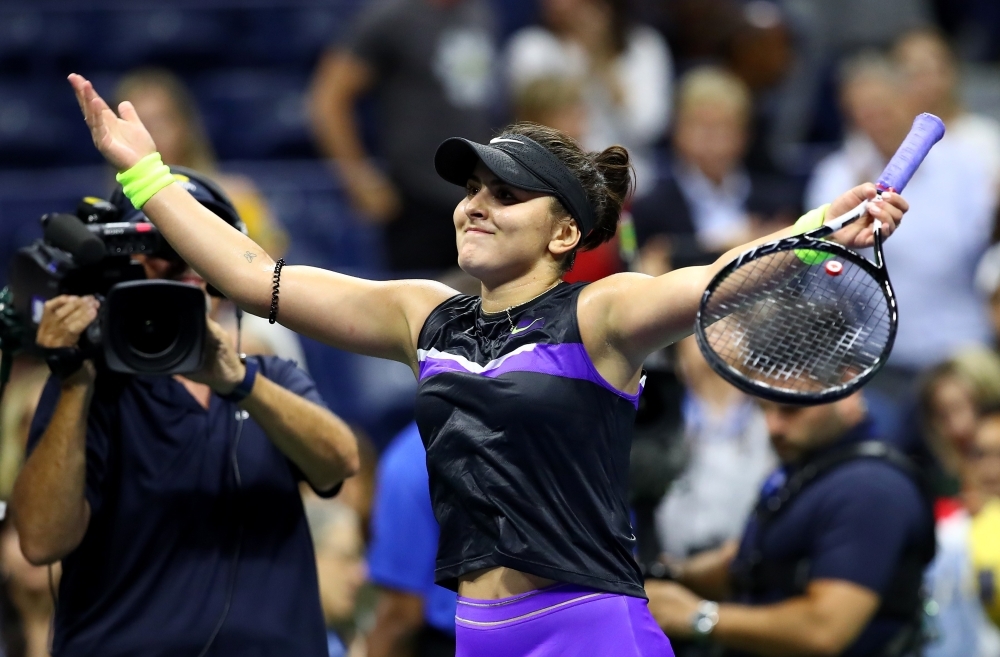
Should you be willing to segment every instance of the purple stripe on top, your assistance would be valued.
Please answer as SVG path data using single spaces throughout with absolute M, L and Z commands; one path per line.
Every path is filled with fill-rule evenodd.
M 637 406 L 644 385 L 645 377 L 640 382 L 637 394 L 629 394 L 614 387 L 601 376 L 581 343 L 562 343 L 558 344 L 533 344 L 525 345 L 503 356 L 484 365 L 480 365 L 460 356 L 439 351 L 435 349 L 418 351 L 418 358 L 420 362 L 419 379 L 423 379 L 438 374 L 449 372 L 469 373 L 491 378 L 496 378 L 508 372 L 531 372 L 588 381 L 597 384 Z

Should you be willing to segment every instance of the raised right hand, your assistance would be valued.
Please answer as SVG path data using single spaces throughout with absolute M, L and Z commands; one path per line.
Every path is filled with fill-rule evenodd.
M 152 138 L 140 120 L 132 104 L 126 100 L 119 105 L 120 118 L 95 91 L 91 82 L 77 74 L 70 74 L 68 79 L 74 90 L 83 115 L 90 129 L 94 144 L 109 163 L 119 171 L 124 171 L 135 165 L 140 159 L 157 150 Z
M 41 347 L 50 349 L 63 348 L 71 348 L 77 346 L 81 334 L 97 317 L 98 310 L 100 303 L 92 296 L 85 297 L 62 295 L 45 302 L 41 321 L 36 334 L 36 344 Z

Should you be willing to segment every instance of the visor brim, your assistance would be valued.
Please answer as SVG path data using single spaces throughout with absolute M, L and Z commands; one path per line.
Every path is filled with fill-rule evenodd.
M 533 174 L 525 167 L 518 163 L 515 158 L 499 149 L 489 145 L 481 144 L 462 138 L 449 138 L 438 147 L 434 160 L 435 169 L 443 179 L 456 185 L 464 187 L 472 176 L 477 162 L 482 161 L 485 167 L 505 183 L 520 189 L 550 193 L 556 192 L 550 186 Z

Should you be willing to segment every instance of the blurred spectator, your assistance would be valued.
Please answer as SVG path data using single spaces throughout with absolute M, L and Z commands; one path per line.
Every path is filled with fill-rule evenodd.
M 792 31 L 782 2 L 767 0 L 674 0 L 670 2 L 640 0 L 634 3 L 639 16 L 660 28 L 666 34 L 679 72 L 709 63 L 724 64 L 748 85 L 754 97 L 753 128 L 747 158 L 749 169 L 756 171 L 774 171 L 777 163 L 769 149 L 779 110 L 798 95 L 797 89 L 783 84 L 795 63 L 796 54 Z
M 307 490 L 304 494 L 304 506 L 315 548 L 321 605 L 328 630 L 329 657 L 345 657 L 349 654 L 357 654 L 362 645 L 359 639 L 352 642 L 358 593 L 366 578 L 366 566 L 363 554 L 364 547 L 359 519 L 353 509 L 336 500 L 324 500 Z
M 368 657 L 445 657 L 454 655 L 456 594 L 435 584 L 434 576 L 439 530 L 431 505 L 425 451 L 417 426 L 414 422 L 401 432 L 386 449 L 379 466 L 374 510 L 372 520 L 372 540 L 369 554 L 370 578 L 379 588 L 375 625 L 369 636 Z
M 489 139 L 490 126 L 489 103 L 496 97 L 494 21 L 486 0 L 390 0 L 366 5 L 345 42 L 330 50 L 321 61 L 314 78 L 310 108 L 312 125 L 323 154 L 333 159 L 353 205 L 368 220 L 385 225 L 385 247 L 389 265 L 393 271 L 449 269 L 457 263 L 452 213 L 462 193 L 436 175 L 432 163 L 436 147 L 447 137 L 460 136 L 482 142 Z M 385 173 L 368 153 L 356 115 L 357 101 L 374 92 L 377 105 L 375 125 L 380 153 L 385 159 Z
M 841 116 L 837 109 L 835 85 L 836 62 L 849 53 L 868 48 L 880 49 L 889 47 L 899 34 L 928 24 L 932 18 L 928 0 L 779 0 L 787 24 L 793 29 L 796 52 L 794 67 L 785 81 L 773 123 L 772 152 L 781 163 L 796 170 L 811 167 L 819 153 L 825 153 L 831 143 L 839 139 Z M 893 17 L 890 19 L 856 20 L 861 16 Z M 686 0 L 695 4 L 699 0 Z M 746 6 L 757 4 L 749 1 Z
M 57 563 L 50 572 L 49 568 L 31 565 L 22 554 L 15 529 L 12 522 L 4 522 L 0 532 L 0 572 L 3 578 L 3 596 L 0 600 L 0 631 L 2 635 L 2 646 L 0 652 L 4 657 L 49 657 L 48 644 L 54 605 L 49 586 L 51 574 L 53 585 L 58 583 L 60 568 Z
M 1000 498 L 1000 406 L 994 406 L 984 414 L 976 430 L 975 437 L 968 456 L 967 473 L 971 486 L 984 500 L 992 498 Z
M 972 564 L 976 574 L 979 596 L 987 614 L 994 625 L 994 631 L 1000 627 L 1000 592 L 997 587 L 1000 582 L 1000 498 L 992 497 L 985 504 L 973 520 L 971 530 L 971 550 Z M 1000 460 L 1000 453 L 995 443 L 991 446 L 992 452 L 991 459 L 995 461 Z M 994 654 L 1000 654 L 999 650 Z
M 558 129 L 578 141 L 582 141 L 586 135 L 587 125 L 587 114 L 581 81 L 570 77 L 550 76 L 537 78 L 524 85 L 515 93 L 513 101 L 514 117 L 516 121 L 526 121 Z
M 132 103 L 154 140 L 165 164 L 188 167 L 208 175 L 221 186 L 232 201 L 250 236 L 275 259 L 285 254 L 288 246 L 288 236 L 272 215 L 264 199 L 252 181 L 244 176 L 219 172 L 215 153 L 205 131 L 201 115 L 194 99 L 180 78 L 165 69 L 140 69 L 126 74 L 119 82 L 115 95 L 118 101 L 128 100 Z
M 890 643 L 899 642 L 899 655 L 908 655 L 921 636 L 923 603 L 920 593 L 923 570 L 935 552 L 930 500 L 923 495 L 913 468 L 902 455 L 876 440 L 860 392 L 830 404 L 806 407 L 762 403 L 772 444 L 784 465 L 764 484 L 754 515 L 748 523 L 738 551 L 729 546 L 694 557 L 674 569 L 677 582 L 647 581 L 651 612 L 670 637 L 694 638 L 696 624 L 716 642 L 735 650 L 759 654 L 813 654 L 855 657 L 884 654 Z M 713 606 L 700 597 L 717 600 L 734 598 L 737 602 Z
M 739 78 L 724 69 L 706 66 L 692 70 L 683 77 L 678 85 L 677 112 L 673 134 L 673 158 L 661 165 L 653 190 L 633 204 L 633 214 L 641 251 L 641 269 L 652 275 L 659 275 L 675 267 L 692 263 L 699 253 L 706 258 L 773 231 L 794 221 L 798 204 L 789 186 L 776 183 L 774 179 L 749 174 L 742 165 L 747 146 L 752 107 L 749 89 Z
M 571 77 L 553 76 L 544 76 L 532 80 L 516 91 L 513 100 L 514 120 L 535 123 L 558 129 L 580 142 L 585 138 L 587 126 L 587 113 L 584 101 L 582 81 Z M 592 282 L 623 270 L 623 264 L 618 252 L 619 247 L 617 239 L 602 244 L 593 249 L 578 253 L 571 269 L 563 278 L 568 282 L 585 281 Z M 477 287 L 475 294 L 480 293 Z
M 1000 634 L 990 624 L 978 594 L 978 589 L 970 553 L 970 535 L 973 519 L 964 507 L 956 506 L 937 521 L 937 555 L 926 572 L 926 586 L 936 611 L 933 621 L 933 636 L 924 651 L 925 657 L 997 657 L 1000 653 Z
M 921 431 L 925 442 L 935 460 L 933 472 L 935 489 L 938 495 L 950 496 L 958 493 L 963 465 L 967 461 L 974 438 L 981 410 L 1000 405 L 1000 356 L 984 348 L 963 349 L 952 358 L 927 372 L 919 389 L 918 397 Z
M 755 402 L 715 374 L 704 359 L 693 336 L 677 344 L 678 366 L 687 389 L 682 408 L 690 460 L 683 474 L 672 485 L 657 510 L 657 524 L 661 547 L 670 557 L 685 558 L 705 550 L 717 548 L 727 541 L 737 539 L 752 509 L 756 492 L 777 463 L 769 442 L 763 414 Z
M 273 217 L 263 197 L 250 179 L 244 176 L 223 173 L 219 171 L 214 151 L 205 131 L 196 102 L 179 77 L 164 69 L 140 69 L 124 75 L 114 93 L 119 101 L 130 100 L 154 140 L 165 163 L 182 166 L 204 173 L 221 186 L 233 203 L 250 236 L 274 258 L 280 258 L 287 250 L 289 237 Z M 277 355 L 305 366 L 305 357 L 296 334 L 279 324 L 269 324 L 265 318 L 243 314 L 244 352 L 265 355 Z M 235 335 L 234 308 L 227 300 L 218 300 L 213 315 L 231 333 Z
M 555 77 L 573 80 L 582 85 L 587 114 L 586 127 L 581 143 L 588 150 L 600 150 L 616 143 L 628 147 L 636 172 L 636 191 L 640 196 L 649 189 L 652 181 L 652 145 L 660 139 L 669 121 L 671 101 L 672 63 L 669 50 L 663 37 L 651 27 L 630 23 L 626 0 L 544 0 L 541 4 L 543 25 L 524 28 L 513 35 L 507 45 L 506 58 L 508 82 L 515 97 L 528 85 L 538 79 Z
M 984 307 L 972 284 L 975 266 L 988 244 L 992 228 L 995 196 L 989 185 L 989 173 L 981 160 L 969 157 L 960 141 L 942 141 L 930 152 L 904 191 L 911 208 L 906 216 L 903 229 L 885 244 L 885 254 L 900 308 L 899 327 L 889 364 L 872 383 L 888 395 L 903 396 L 911 391 L 916 371 L 941 361 L 963 345 L 989 342 L 989 328 Z M 908 131 L 916 113 L 899 70 L 891 62 L 875 54 L 863 54 L 847 62 L 842 73 L 842 95 L 845 112 L 850 121 L 850 133 L 841 149 L 818 164 L 807 191 L 806 205 L 813 208 L 834 198 L 840 189 L 875 180 Z
M 982 158 L 987 169 L 994 189 L 1000 187 L 1000 123 L 991 118 L 966 111 L 961 105 L 958 89 L 959 73 L 956 58 L 945 38 L 938 31 L 931 29 L 921 29 L 907 33 L 897 41 L 893 50 L 893 56 L 902 71 L 907 89 L 913 100 L 913 109 L 918 112 L 929 112 L 939 116 L 947 125 L 945 139 L 962 142 L 970 156 Z
M 990 624 L 984 611 L 984 603 L 990 609 L 996 608 L 994 581 L 1000 565 L 994 545 L 1000 545 L 1000 533 L 986 535 L 995 519 L 992 498 L 1000 496 L 1000 414 L 991 410 L 984 415 L 975 432 L 974 438 L 962 466 L 962 495 L 959 503 L 950 505 L 939 503 L 937 530 L 938 553 L 926 574 L 927 588 L 937 608 L 934 624 L 935 638 L 926 648 L 926 657 L 1000 657 L 1000 632 Z
M 988 301 L 988 311 L 993 337 L 992 343 L 995 348 L 1000 349 L 1000 244 L 995 244 L 986 251 L 978 264 L 975 274 L 975 282 L 976 288 L 980 295 Z
M 31 421 L 49 373 L 48 369 L 43 364 L 25 359 L 15 370 L 0 403 L 0 499 L 9 499 L 16 478 L 24 459 Z
M 369 541 L 368 529 L 372 512 L 373 500 L 375 492 L 375 484 L 376 470 L 379 460 L 377 451 L 370 437 L 359 426 L 351 426 L 357 441 L 360 465 L 357 473 L 344 481 L 341 491 L 335 499 L 351 508 L 357 514 L 361 524 L 363 537 Z

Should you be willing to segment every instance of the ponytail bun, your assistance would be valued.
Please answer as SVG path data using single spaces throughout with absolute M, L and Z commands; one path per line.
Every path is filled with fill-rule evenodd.
M 599 189 L 595 190 L 595 207 L 597 214 L 597 222 L 593 230 L 581 241 L 580 248 L 585 250 L 592 249 L 613 238 L 617 231 L 617 224 L 624 205 L 633 190 L 633 169 L 627 149 L 619 145 L 614 145 L 600 152 L 588 154 L 599 176 Z M 592 195 L 588 188 L 588 196 Z

